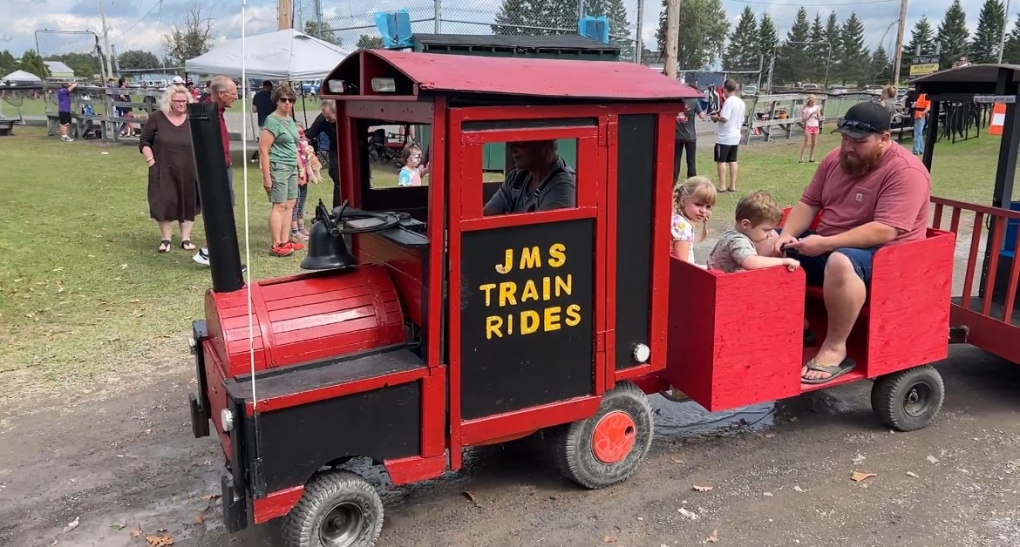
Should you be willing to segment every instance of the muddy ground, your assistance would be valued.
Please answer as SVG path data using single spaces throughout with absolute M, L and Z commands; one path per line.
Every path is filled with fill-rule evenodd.
M 603 491 L 585 491 L 563 480 L 538 460 L 526 443 L 471 451 L 467 469 L 430 483 L 388 491 L 383 546 L 561 545 L 565 546 L 802 545 L 1020 546 L 1020 398 L 1020 369 L 967 346 L 958 346 L 939 368 L 949 389 L 941 417 L 928 429 L 912 433 L 893 433 L 876 422 L 868 402 L 870 382 L 813 393 L 781 404 L 756 407 L 739 416 L 706 416 L 691 403 L 677 406 L 656 397 L 657 436 L 650 456 L 631 480 Z M 97 391 L 68 396 L 7 397 L 0 406 L 0 545 L 15 547 L 51 546 L 106 547 L 146 545 L 145 536 L 172 535 L 175 547 L 280 546 L 278 527 L 268 525 L 234 535 L 224 533 L 218 501 L 202 498 L 218 492 L 223 459 L 215 440 L 192 438 L 185 398 L 193 385 L 190 367 L 180 364 L 158 367 L 151 378 L 122 378 Z M 850 479 L 853 470 L 878 474 L 859 483 Z M 694 485 L 713 487 L 707 492 L 694 491 Z M 733 425 L 740 418 L 755 425 Z

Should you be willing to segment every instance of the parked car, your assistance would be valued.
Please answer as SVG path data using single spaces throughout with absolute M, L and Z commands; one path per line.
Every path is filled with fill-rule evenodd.
M 802 91 L 807 92 L 822 92 L 823 88 L 819 84 L 809 83 L 805 83 L 801 88 Z
M 835 95 L 845 95 L 848 91 L 846 87 L 842 86 L 831 86 L 829 92 L 830 94 Z
M 754 84 L 748 84 L 743 86 L 742 85 L 742 90 L 741 94 L 744 96 L 754 96 L 758 94 L 758 86 Z

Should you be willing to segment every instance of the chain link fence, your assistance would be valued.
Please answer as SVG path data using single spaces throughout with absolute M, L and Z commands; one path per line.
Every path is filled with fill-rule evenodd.
M 379 37 L 374 20 L 374 13 L 406 9 L 410 16 L 413 33 L 504 35 L 543 35 L 578 34 L 578 20 L 583 16 L 607 16 L 610 28 L 610 42 L 621 49 L 621 60 L 634 60 L 637 51 L 639 22 L 638 11 L 642 8 L 645 0 L 385 0 L 372 4 L 351 2 L 347 0 L 297 0 L 295 4 L 295 27 L 303 31 L 310 29 L 321 29 L 330 33 L 345 47 L 352 48 L 369 45 Z
M 105 66 L 106 61 L 102 53 L 99 36 L 95 33 L 87 30 L 72 31 L 37 30 L 35 34 L 36 53 L 44 60 L 61 64 L 49 65 L 50 78 L 56 80 L 89 79 L 101 79 L 103 74 L 106 73 Z

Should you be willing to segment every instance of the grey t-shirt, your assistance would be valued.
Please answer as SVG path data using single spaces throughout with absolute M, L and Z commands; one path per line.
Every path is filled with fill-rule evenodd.
M 725 232 L 713 248 L 709 256 L 707 263 L 708 268 L 730 273 L 742 270 L 740 263 L 747 258 L 758 254 L 752 241 L 745 235 L 731 228 Z
M 686 111 L 682 113 L 687 119 L 685 124 L 678 119 L 676 124 L 675 137 L 675 141 L 696 141 L 696 130 L 695 125 L 697 116 L 703 112 L 700 103 L 697 99 L 688 99 L 683 101 L 687 107 Z
M 576 171 L 560 158 L 558 158 L 554 169 L 538 187 L 536 191 L 527 191 L 531 173 L 520 169 L 515 169 L 508 174 L 507 178 L 485 206 L 489 210 L 489 214 L 509 214 L 570 208 L 576 206 Z

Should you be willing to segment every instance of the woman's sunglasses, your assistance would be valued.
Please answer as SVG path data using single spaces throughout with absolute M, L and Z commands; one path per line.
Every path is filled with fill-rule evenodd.
M 293 98 L 283 97 L 278 100 L 278 102 L 289 103 L 294 103 L 297 101 Z

